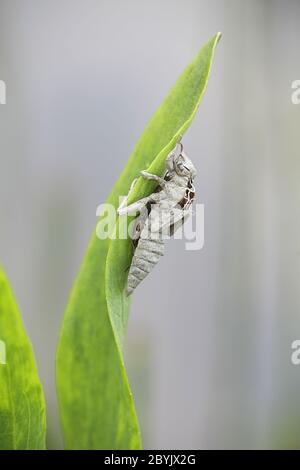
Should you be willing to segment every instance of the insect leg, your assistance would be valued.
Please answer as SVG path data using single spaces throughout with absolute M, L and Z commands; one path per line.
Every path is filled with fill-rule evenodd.
M 153 195 L 150 195 L 150 196 L 143 198 L 136 202 L 124 207 L 119 207 L 118 211 L 117 211 L 119 215 L 136 215 L 136 211 L 141 211 L 148 203 L 153 201 Z
M 127 202 L 130 194 L 133 189 L 134 185 L 135 186 L 137 179 L 136 177 L 131 184 L 129 191 L 127 195 L 123 200 L 119 207 L 118 206 L 117 212 L 122 211 L 123 208 L 126 207 Z
M 143 177 L 148 180 L 153 180 L 157 182 L 161 187 L 165 186 L 166 182 L 163 178 L 159 177 L 158 175 L 152 174 L 146 171 L 141 171 L 140 173 L 142 177 Z
M 119 215 L 136 215 L 136 212 L 141 212 L 148 203 L 153 204 L 159 202 L 161 198 L 161 194 L 163 194 L 163 191 L 160 192 L 154 193 L 137 201 L 136 202 L 124 207 L 119 208 L 117 212 L 118 212 Z

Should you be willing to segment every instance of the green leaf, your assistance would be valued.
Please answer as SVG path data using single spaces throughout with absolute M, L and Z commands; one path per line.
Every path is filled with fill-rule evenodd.
M 221 36 L 219 32 L 205 45 L 179 78 L 162 104 L 156 112 L 149 123 L 135 149 L 132 156 L 125 169 L 124 175 L 123 192 L 119 188 L 120 194 L 128 193 L 128 186 L 135 177 L 139 176 L 140 170 L 145 169 L 151 173 L 161 175 L 165 169 L 165 161 L 168 154 L 174 147 L 179 137 L 184 135 L 196 113 L 207 84 L 215 48 Z M 106 266 L 106 287 L 108 310 L 116 339 L 121 348 L 127 324 L 129 307 L 129 301 L 125 294 L 128 270 L 126 269 L 130 264 L 133 253 L 131 239 L 121 240 L 117 238 L 111 241 Z M 140 177 L 139 178 L 129 198 L 128 204 L 148 195 L 152 192 L 155 187 L 156 183 Z
M 141 449 L 140 433 L 133 400 L 125 370 L 122 349 L 123 340 L 128 318 L 129 299 L 123 294 L 127 276 L 126 271 L 132 256 L 131 242 L 127 240 L 99 240 L 94 233 L 73 289 L 64 317 L 57 353 L 57 386 L 66 447 L 70 449 Z M 133 179 L 139 175 L 139 171 L 147 168 L 154 173 L 161 174 L 164 169 L 165 158 L 174 145 L 179 135 L 183 135 L 189 126 L 196 112 L 206 87 L 216 44 L 220 38 L 219 33 L 206 44 L 180 77 L 147 126 L 124 170 L 109 197 L 107 202 L 117 207 L 119 203 L 119 197 L 127 194 Z M 133 191 L 131 200 L 139 198 L 151 193 L 154 185 L 140 178 Z
M 1 343 L 0 362 L 0 450 L 45 450 L 45 437 L 46 429 L 44 396 L 37 372 L 33 351 L 24 329 L 18 309 L 8 282 L 3 272 L 0 269 L 0 339 Z

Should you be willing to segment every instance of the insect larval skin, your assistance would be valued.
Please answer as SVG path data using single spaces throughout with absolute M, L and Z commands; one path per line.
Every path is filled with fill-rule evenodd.
M 164 254 L 164 240 L 175 232 L 185 221 L 190 214 L 190 207 L 195 197 L 195 189 L 193 184 L 193 180 L 196 175 L 196 170 L 193 164 L 183 151 L 183 146 L 180 139 L 166 159 L 166 171 L 164 178 L 151 174 L 146 171 L 142 171 L 141 174 L 145 179 L 155 180 L 158 184 L 157 190 L 149 196 L 142 199 L 128 206 L 125 206 L 128 196 L 118 209 L 119 215 L 140 213 L 136 220 L 133 237 L 135 249 L 129 271 L 127 283 L 126 294 L 130 295 L 140 283 L 150 272 Z M 131 185 L 129 193 L 134 185 L 135 181 Z

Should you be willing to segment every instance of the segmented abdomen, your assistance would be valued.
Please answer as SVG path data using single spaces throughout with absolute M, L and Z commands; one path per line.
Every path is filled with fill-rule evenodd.
M 130 295 L 140 283 L 149 273 L 158 262 L 160 257 L 164 255 L 164 241 L 160 239 L 150 238 L 140 238 L 137 246 L 135 250 L 131 265 L 128 276 L 127 287 L 126 291 L 127 295 Z

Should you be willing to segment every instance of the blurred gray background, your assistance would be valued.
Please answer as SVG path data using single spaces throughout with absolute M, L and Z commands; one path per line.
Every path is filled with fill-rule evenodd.
M 7 84 L 7 105 L 0 105 L 0 221 L 0 259 L 11 281 L 35 350 L 48 404 L 49 448 L 59 448 L 61 444 L 54 384 L 54 355 L 59 328 L 68 295 L 96 220 L 96 206 L 105 200 L 148 120 L 182 70 L 203 43 L 219 30 L 224 35 L 218 47 L 208 88 L 197 116 L 184 139 L 186 150 L 198 168 L 197 188 L 199 201 L 205 204 L 205 248 L 200 251 L 185 251 L 183 241 L 169 241 L 166 255 L 151 276 L 139 287 L 134 298 L 126 343 L 127 367 L 136 401 L 146 448 L 300 448 L 300 368 L 291 364 L 291 341 L 300 338 L 300 158 L 300 106 L 291 104 L 291 82 L 300 78 L 299 44 L 300 1 L 271 0 L 184 0 L 84 0 L 0 0 L 0 78 Z

